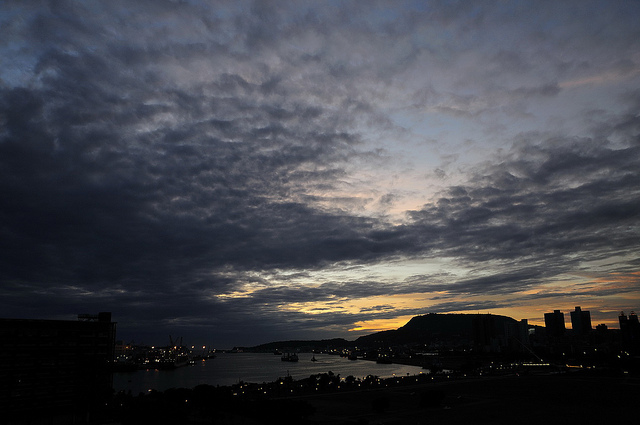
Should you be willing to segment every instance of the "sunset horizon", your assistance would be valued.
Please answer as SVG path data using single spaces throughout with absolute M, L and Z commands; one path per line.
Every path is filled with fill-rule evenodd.
M 247 346 L 287 339 L 354 338 L 381 330 L 396 329 L 412 317 L 432 313 L 491 313 L 544 326 L 544 314 L 559 309 L 567 316 L 577 305 L 591 314 L 592 323 L 618 329 L 617 315 L 640 310 L 640 3 L 620 1 L 508 2 L 405 1 L 353 2 L 185 1 L 125 2 L 5 2 L 0 10 L 0 194 L 0 317 L 72 320 L 80 313 L 110 311 L 120 340 L 160 344 L 173 334 L 194 345 Z

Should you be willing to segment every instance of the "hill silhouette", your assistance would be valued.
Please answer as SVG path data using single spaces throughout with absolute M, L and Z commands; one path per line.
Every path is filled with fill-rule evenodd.
M 425 315 L 415 316 L 403 326 L 397 329 L 378 332 L 360 337 L 354 341 L 350 341 L 340 338 L 320 340 L 299 340 L 272 342 L 251 348 L 252 351 L 269 351 L 287 349 L 320 349 L 338 347 L 344 348 L 353 346 L 364 347 L 374 347 L 384 345 L 425 344 L 436 342 L 459 344 L 472 342 L 474 334 L 474 324 L 481 322 L 486 326 L 487 324 L 495 329 L 503 329 L 507 326 L 512 326 L 518 323 L 515 319 L 506 316 L 487 314 L 446 314 L 430 313 Z
M 307 351 L 319 349 L 322 350 L 327 349 L 348 347 L 353 345 L 354 343 L 341 338 L 333 338 L 335 339 L 312 340 L 293 340 L 272 342 L 263 344 L 250 348 L 249 351 L 268 352 L 277 350 L 282 351 L 287 351 L 298 350 Z
M 491 325 L 497 328 L 502 328 L 506 325 L 513 325 L 519 323 L 514 319 L 506 316 L 486 314 L 441 314 L 431 313 L 425 315 L 415 316 L 405 325 L 395 330 L 383 331 L 360 337 L 355 341 L 358 345 L 367 346 L 374 346 L 384 344 L 397 345 L 430 343 L 436 341 L 465 343 L 473 340 L 474 323 L 481 319 L 490 319 Z

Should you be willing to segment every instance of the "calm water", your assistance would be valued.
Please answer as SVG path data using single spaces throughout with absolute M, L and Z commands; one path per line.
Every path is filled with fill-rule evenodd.
M 332 372 L 343 377 L 351 375 L 357 378 L 363 378 L 370 374 L 382 377 L 413 375 L 425 372 L 421 367 L 392 364 L 380 364 L 370 361 L 360 360 L 352 361 L 339 356 L 316 354 L 317 363 L 311 361 L 312 353 L 299 354 L 299 362 L 282 362 L 279 356 L 271 354 L 243 353 L 221 353 L 214 359 L 173 370 L 141 370 L 130 373 L 114 373 L 114 391 L 129 390 L 135 395 L 153 389 L 161 391 L 171 388 L 192 388 L 200 384 L 217 385 L 231 385 L 240 381 L 257 383 L 274 381 L 281 377 L 292 376 L 294 380 L 306 378 L 313 374 Z

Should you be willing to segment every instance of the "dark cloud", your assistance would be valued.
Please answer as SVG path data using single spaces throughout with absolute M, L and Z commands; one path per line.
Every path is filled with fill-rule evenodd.
M 585 80 L 636 78 L 639 59 L 610 60 L 609 48 L 626 53 L 638 46 L 636 23 L 619 7 L 588 28 L 570 18 L 568 6 L 541 7 L 526 26 L 519 17 L 523 10 L 503 10 L 501 2 L 480 7 L 464 4 L 394 4 L 326 6 L 257 2 L 248 4 L 218 3 L 212 7 L 183 2 L 86 3 L 10 3 L 0 17 L 0 28 L 6 30 L 0 48 L 8 63 L 0 69 L 0 305 L 7 317 L 62 317 L 85 311 L 112 310 L 125 333 L 159 337 L 173 327 L 195 336 L 225 332 L 225 344 L 242 334 L 251 339 L 318 332 L 324 335 L 353 326 L 354 322 L 423 313 L 421 308 L 392 308 L 385 300 L 356 312 L 341 305 L 353 299 L 417 293 L 436 294 L 432 311 L 502 308 L 508 302 L 453 300 L 458 295 L 517 293 L 596 260 L 625 257 L 616 267 L 627 269 L 638 249 L 639 149 L 638 91 L 625 90 L 614 106 L 579 110 L 579 121 L 588 125 L 581 135 L 548 131 L 515 131 L 513 148 L 491 143 L 479 161 L 455 168 L 471 154 L 440 146 L 446 164 L 435 165 L 413 148 L 412 136 L 432 130 L 419 119 L 416 131 L 405 123 L 407 111 L 431 111 L 459 127 L 486 134 L 485 117 L 505 126 L 504 116 L 532 119 L 540 102 L 559 99 Z M 446 186 L 432 201 L 400 218 L 389 214 L 420 189 L 396 188 L 381 177 L 386 172 L 393 182 L 412 179 L 401 172 L 415 168 Z M 428 272 L 392 278 L 366 268 L 410 260 L 445 258 L 468 274 Z M 287 303 L 334 303 L 313 308 L 313 314 L 282 310 Z M 555 13 L 572 21 L 571 37 L 546 17 Z M 430 140 L 449 137 L 450 127 L 423 137 Z M 313 281 L 326 270 L 346 273 Z M 536 23 L 552 25 L 546 33 Z M 147 330 L 157 323 L 157 335 Z
M 452 188 L 435 204 L 410 214 L 416 228 L 432 236 L 431 245 L 455 256 L 475 261 L 533 256 L 533 259 L 550 255 L 561 256 L 579 252 L 583 255 L 606 255 L 627 250 L 634 244 L 628 231 L 636 229 L 638 214 L 638 175 L 636 169 L 640 151 L 636 146 L 617 148 L 609 146 L 606 140 L 549 140 L 540 145 L 529 145 L 516 149 L 502 162 L 478 171 L 473 177 L 475 181 L 467 185 Z

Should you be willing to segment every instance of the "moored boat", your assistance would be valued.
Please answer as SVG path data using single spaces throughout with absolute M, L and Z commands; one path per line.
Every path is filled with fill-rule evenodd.
M 392 360 L 390 356 L 386 355 L 379 355 L 376 361 L 376 363 L 381 364 L 391 364 L 392 362 Z
M 295 353 L 284 353 L 281 358 L 282 361 L 295 362 L 296 362 L 299 360 L 297 354 Z

